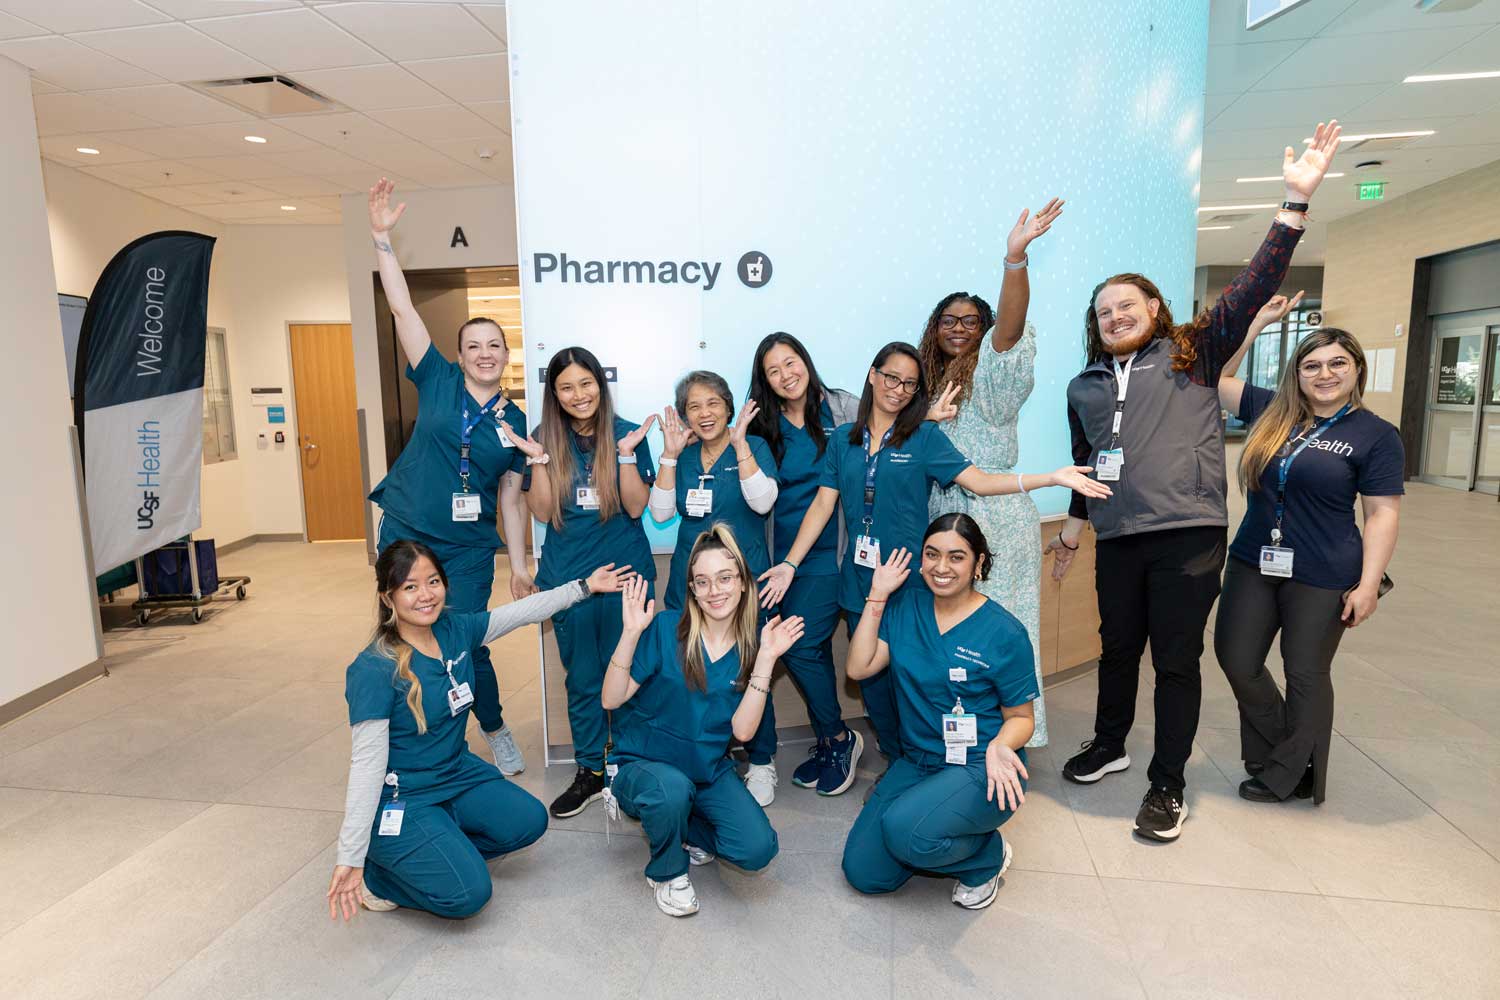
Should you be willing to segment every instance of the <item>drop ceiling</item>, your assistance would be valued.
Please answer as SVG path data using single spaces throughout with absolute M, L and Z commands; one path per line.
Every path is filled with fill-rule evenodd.
M 339 222 L 339 195 L 366 189 L 383 174 L 404 190 L 510 183 L 513 177 L 504 5 L 485 2 L 342 2 L 274 0 L 0 0 L 0 55 L 30 68 L 42 156 L 172 205 L 227 223 L 327 224 Z M 285 76 L 335 102 L 323 113 L 262 117 L 189 86 L 202 81 L 272 75 Z

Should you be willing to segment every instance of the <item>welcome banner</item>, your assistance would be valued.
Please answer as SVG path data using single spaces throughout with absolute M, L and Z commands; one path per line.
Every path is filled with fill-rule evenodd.
M 75 372 L 75 421 L 82 433 L 87 500 L 95 565 L 102 573 L 194 530 L 201 524 L 199 482 L 202 457 L 203 396 L 208 282 L 214 238 L 197 233 L 176 231 L 150 234 L 124 247 L 103 271 L 90 298 L 81 330 Z

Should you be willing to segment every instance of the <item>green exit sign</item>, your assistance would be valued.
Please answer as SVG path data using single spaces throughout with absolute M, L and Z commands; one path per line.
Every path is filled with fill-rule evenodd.
M 1369 200 L 1383 200 L 1385 182 L 1375 181 L 1373 182 L 1363 182 L 1358 184 L 1357 188 L 1358 200 L 1364 201 Z

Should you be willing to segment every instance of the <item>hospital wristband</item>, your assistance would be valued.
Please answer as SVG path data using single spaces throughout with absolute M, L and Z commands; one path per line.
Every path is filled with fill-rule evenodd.
M 676 467 L 678 463 L 677 459 L 665 456 L 663 456 L 658 460 L 658 464 L 663 467 Z
M 1029 255 L 1023 255 L 1022 259 L 1016 263 L 1012 263 L 1008 260 L 1002 259 L 1003 268 L 1008 271 L 1021 270 L 1027 268 L 1029 261 Z
M 618 457 L 618 464 L 628 464 L 633 465 L 637 464 L 637 456 L 633 453 L 629 454 L 620 454 Z

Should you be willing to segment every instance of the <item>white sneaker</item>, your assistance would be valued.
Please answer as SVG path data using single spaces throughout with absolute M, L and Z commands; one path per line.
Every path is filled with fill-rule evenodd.
M 497 731 L 483 733 L 491 748 L 495 763 L 503 775 L 510 776 L 520 773 L 525 770 L 525 760 L 508 725 L 504 725 Z
M 653 889 L 656 903 L 660 910 L 669 916 L 678 917 L 687 916 L 698 912 L 699 904 L 689 876 L 685 874 L 667 882 L 657 882 L 647 877 L 647 885 Z
M 387 912 L 398 908 L 398 904 L 375 896 L 370 890 L 367 884 L 361 879 L 361 900 L 363 908 L 375 912 Z
M 769 764 L 750 764 L 744 780 L 746 786 L 757 803 L 763 808 L 771 804 L 774 800 L 779 777 L 774 762 Z
M 709 864 L 716 860 L 715 855 L 703 849 L 690 844 L 684 843 L 684 847 L 689 857 L 691 866 L 704 866 Z
M 978 910 L 989 906 L 994 900 L 998 892 L 998 881 L 1003 877 L 1011 863 L 1013 855 L 1013 850 L 1009 841 L 1004 839 L 1002 864 L 996 876 L 979 886 L 970 887 L 956 881 L 952 893 L 952 902 L 967 909 Z

